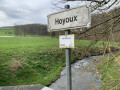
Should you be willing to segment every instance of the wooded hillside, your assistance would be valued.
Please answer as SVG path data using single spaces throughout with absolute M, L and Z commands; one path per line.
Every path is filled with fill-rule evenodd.
M 28 35 L 35 35 L 48 36 L 49 35 L 47 31 L 47 25 L 39 24 L 29 24 L 25 25 L 17 25 L 13 28 L 15 28 L 14 31 L 16 36 L 21 35 L 25 35 L 23 36 Z
M 120 7 L 118 8 L 116 8 L 108 12 L 104 12 L 100 14 L 93 14 L 92 16 L 92 20 L 91 24 L 92 24 L 90 29 L 83 29 L 83 32 L 85 32 L 80 34 L 82 35 L 79 35 L 79 38 L 86 37 L 83 39 L 97 40 L 95 39 L 100 40 L 108 40 L 108 37 L 111 41 L 115 40 L 116 41 L 120 41 L 120 36 L 119 38 L 120 34 L 120 22 L 119 24 L 120 20 Z

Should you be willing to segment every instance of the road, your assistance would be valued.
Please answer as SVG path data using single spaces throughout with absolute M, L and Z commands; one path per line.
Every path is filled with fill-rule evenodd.
M 71 65 L 72 73 L 72 90 L 100 90 L 100 88 L 102 84 L 101 75 L 97 72 L 96 71 L 96 64 L 100 63 L 98 62 L 100 61 L 98 59 L 102 57 L 102 55 L 98 56 L 93 56 L 86 58 L 85 59 L 76 61 L 75 63 Z M 66 67 L 61 73 L 61 75 L 59 79 L 55 82 L 49 86 L 51 88 L 55 90 L 66 90 Z M 97 59 L 98 61 L 96 61 Z M 106 55 L 107 57 L 107 54 Z

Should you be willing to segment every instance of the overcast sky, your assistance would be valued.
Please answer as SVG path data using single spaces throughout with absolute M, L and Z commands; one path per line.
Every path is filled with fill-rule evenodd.
M 56 8 L 52 5 L 51 1 L 57 2 L 54 0 L 0 0 L 0 27 L 5 26 L 17 25 L 28 24 L 34 23 L 47 24 L 47 15 L 58 11 L 57 9 L 53 9 Z M 63 3 L 61 7 L 64 8 L 64 4 Z M 76 2 L 77 4 L 79 3 L 77 2 Z M 74 2 L 74 4 L 73 7 L 75 4 Z M 69 3 L 70 5 L 70 2 Z
M 51 1 L 52 0 L 0 0 L 0 27 L 2 26 L 6 26 L 20 24 L 24 24 L 37 23 L 46 24 L 47 22 L 47 15 L 53 12 Z
M 0 0 L 0 27 L 5 26 L 17 25 L 26 24 L 36 23 L 47 24 L 47 15 L 52 13 L 57 11 L 53 9 L 53 5 L 51 3 L 52 0 L 4 0 Z M 82 4 L 81 2 L 79 3 L 77 1 L 77 5 L 80 4 Z M 53 0 L 54 1 L 56 0 Z M 75 3 L 74 4 L 75 6 Z

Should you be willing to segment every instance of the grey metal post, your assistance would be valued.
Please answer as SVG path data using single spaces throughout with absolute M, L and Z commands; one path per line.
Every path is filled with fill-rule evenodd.
M 66 74 L 67 80 L 66 78 L 67 82 L 66 85 L 67 83 L 66 87 L 66 90 L 72 90 L 72 84 L 71 71 L 71 56 L 70 58 L 71 49 L 67 48 L 66 48 L 65 52 L 66 56 Z M 66 35 L 70 34 L 70 30 L 66 30 L 65 32 L 65 36 Z M 69 9 L 70 7 L 71 6 L 67 5 L 66 4 L 65 9 Z

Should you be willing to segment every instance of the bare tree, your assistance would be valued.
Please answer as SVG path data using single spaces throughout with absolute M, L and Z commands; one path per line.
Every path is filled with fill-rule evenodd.
M 57 5 L 62 3 L 63 4 L 69 1 L 72 1 L 74 3 L 73 1 L 78 1 L 82 3 L 83 1 L 87 3 L 88 1 L 90 3 L 91 7 L 95 9 L 99 9 L 103 10 L 108 9 L 112 6 L 116 4 L 120 3 L 120 0 L 54 0 L 53 3 L 56 7 Z M 102 8 L 101 9 L 101 7 L 102 7 Z
M 47 30 L 47 25 L 39 24 L 29 24 L 25 25 L 15 25 L 14 29 L 15 27 L 14 31 L 15 29 L 15 35 L 25 35 L 23 36 L 28 35 L 35 35 L 48 36 L 49 34 Z
M 119 41 L 120 43 L 120 37 L 119 39 L 120 33 L 120 7 L 115 8 L 111 8 L 114 6 L 119 4 L 120 2 L 120 0 L 86 0 L 86 1 L 85 0 L 54 0 L 52 3 L 54 7 L 60 9 L 64 9 L 63 5 L 68 4 L 69 4 L 69 2 L 67 1 L 70 1 L 70 4 L 73 3 L 73 5 L 75 5 L 74 3 L 79 3 L 80 6 L 81 1 L 84 1 L 85 1 L 86 2 L 85 3 L 89 3 L 89 7 L 91 8 L 92 12 L 91 18 L 92 16 L 91 23 L 91 27 L 89 28 L 85 28 L 73 30 L 72 31 L 71 33 L 74 33 L 77 39 L 82 40 L 80 39 L 88 40 L 92 40 L 92 42 L 87 46 L 89 47 L 85 50 L 89 52 L 89 48 L 95 45 L 97 42 L 98 41 L 102 40 L 102 41 Z M 55 37 L 56 36 L 57 36 L 61 34 L 63 32 L 61 31 L 59 32 L 53 32 Z M 104 42 L 103 42 L 103 46 L 104 46 Z M 96 12 L 98 13 L 95 13 Z M 64 35 L 64 32 L 63 33 Z
M 92 35 L 93 38 L 93 35 L 95 40 L 95 35 L 97 40 L 104 36 L 109 35 L 108 33 L 113 32 L 111 31 L 116 31 L 116 32 L 120 30 L 118 29 L 120 28 L 117 28 L 118 30 L 112 30 L 115 29 L 116 26 L 119 27 L 119 23 L 120 20 L 119 15 L 120 17 L 119 8 L 116 9 L 116 8 L 108 12 L 109 9 L 113 7 L 111 6 L 114 6 L 120 3 L 120 0 L 59 0 L 55 0 L 52 2 L 55 8 L 64 9 L 60 6 L 63 6 L 60 4 L 66 4 L 70 1 L 70 3 L 78 3 L 78 2 L 81 3 L 84 1 L 84 2 L 89 3 L 89 7 L 91 8 L 92 12 L 97 10 L 97 12 L 101 12 L 101 14 L 95 14 L 97 13 L 92 14 L 92 24 L 91 28 L 87 29 L 85 29 L 81 31 L 81 29 L 79 29 L 75 31 L 72 32 L 78 34 L 78 35 L 77 39 L 78 37 L 83 38 L 80 36 L 86 37 L 90 39 L 89 37 Z M 92 34 L 89 33 L 92 32 Z M 93 34 L 94 31 L 94 36 Z M 78 1 L 76 2 L 74 1 Z M 98 30 L 99 28 L 99 32 Z M 101 31 L 101 35 L 100 33 Z

